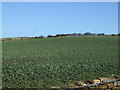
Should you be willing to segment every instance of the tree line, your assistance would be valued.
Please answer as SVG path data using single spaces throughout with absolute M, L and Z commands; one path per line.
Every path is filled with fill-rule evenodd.
M 85 33 L 81 34 L 83 33 L 78 33 L 64 34 L 60 34 L 52 35 L 48 35 L 47 38 L 54 37 L 63 37 L 76 36 L 120 36 L 120 34 L 112 34 L 98 33 L 99 34 L 87 32 Z M 36 39 L 37 38 L 46 38 L 42 35 L 41 36 L 37 36 L 33 37 Z
M 14 40 L 20 40 L 31 39 L 44 38 L 58 37 L 64 37 L 77 36 L 120 36 L 120 32 L 119 34 L 112 34 L 98 33 L 99 34 L 87 32 L 85 33 L 81 34 L 83 33 L 78 33 L 64 34 L 59 34 L 53 35 L 49 35 L 46 37 L 42 36 L 44 35 L 32 37 L 23 37 L 9 38 L 4 38 L 0 39 L 0 41 Z

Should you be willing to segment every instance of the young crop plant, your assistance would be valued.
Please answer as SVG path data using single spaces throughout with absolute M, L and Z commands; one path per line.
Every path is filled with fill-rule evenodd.
M 5 41 L 2 46 L 3 50 L 2 57 L 3 66 L 2 64 L 3 72 L 3 77 L 2 75 L 3 81 L 3 88 L 48 88 L 56 86 L 62 86 L 66 84 L 67 83 L 77 82 L 81 80 L 85 80 L 97 78 L 105 76 L 113 75 L 117 75 L 118 73 L 118 37 L 104 36 L 105 37 L 95 36 L 88 36 L 90 37 L 85 36 L 83 37 L 72 37 L 52 38 L 33 39 L 21 40 Z

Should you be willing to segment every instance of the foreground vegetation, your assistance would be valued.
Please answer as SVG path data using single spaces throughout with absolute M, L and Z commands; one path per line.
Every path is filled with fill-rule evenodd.
M 47 38 L 35 39 L 19 40 L 7 41 L 3 42 L 3 53 L 2 57 L 3 61 L 3 87 L 12 88 L 21 88 L 19 87 L 26 88 L 45 88 L 56 86 L 62 86 L 67 83 L 72 83 L 73 81 L 77 81 L 91 79 L 98 78 L 104 76 L 117 75 L 118 73 L 118 37 L 116 36 L 82 36 L 80 37 L 67 37 Z

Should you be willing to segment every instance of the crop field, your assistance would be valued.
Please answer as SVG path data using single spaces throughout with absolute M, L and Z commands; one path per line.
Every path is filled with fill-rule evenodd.
M 118 75 L 118 37 L 116 36 L 80 36 L 78 37 L 66 37 L 48 38 L 34 39 L 22 40 L 18 40 L 4 41 L 2 44 L 2 64 L 3 62 L 2 69 L 3 77 L 3 82 L 2 84 L 3 88 L 48 88 L 53 87 L 62 86 L 69 83 L 76 82 L 82 80 L 92 79 L 107 76 L 114 75 Z

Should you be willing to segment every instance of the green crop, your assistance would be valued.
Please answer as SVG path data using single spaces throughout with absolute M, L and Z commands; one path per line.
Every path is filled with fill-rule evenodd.
M 3 76 L 3 88 L 47 88 L 55 86 L 61 86 L 67 83 L 70 83 L 74 81 L 78 81 L 83 80 L 97 78 L 104 76 L 108 76 L 114 74 L 114 75 L 118 75 L 118 37 L 116 36 L 82 36 L 78 37 L 67 37 L 47 38 L 36 39 L 22 40 L 17 40 L 7 41 L 3 42 L 2 47 L 3 50 L 2 55 L 2 60 L 3 64 L 2 66 L 3 72 L 2 70 Z

